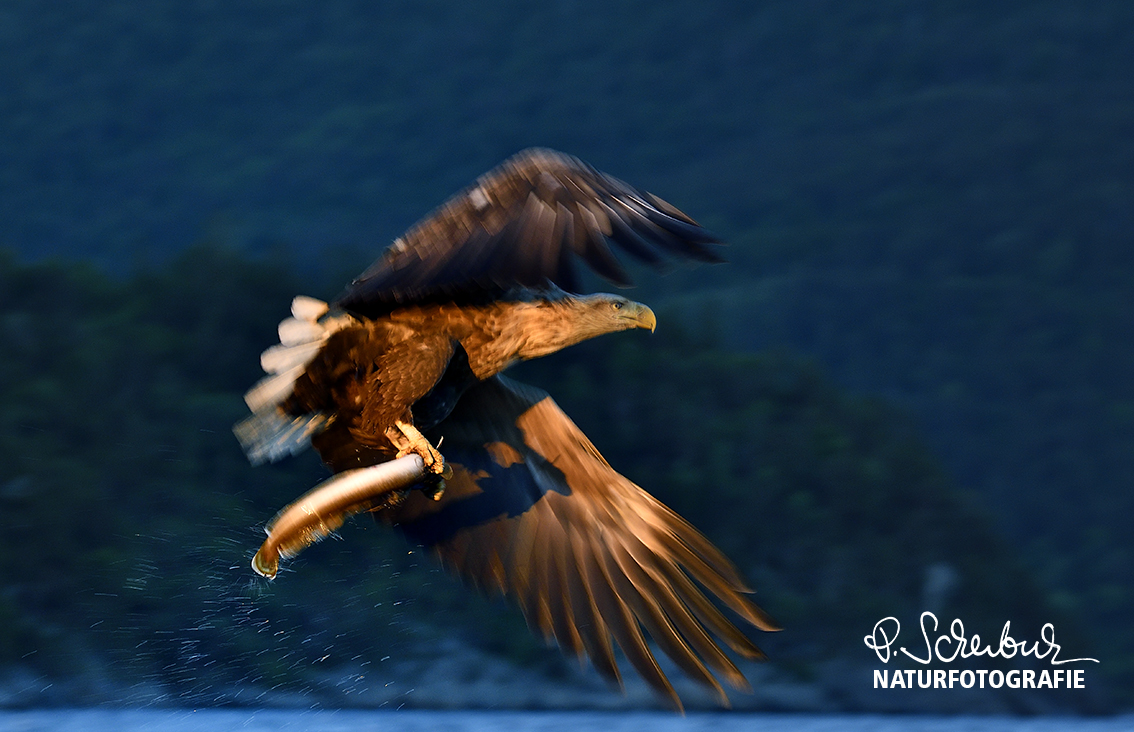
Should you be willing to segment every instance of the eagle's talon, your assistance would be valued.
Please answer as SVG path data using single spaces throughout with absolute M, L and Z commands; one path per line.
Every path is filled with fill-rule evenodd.
M 442 478 L 452 477 L 452 470 L 447 466 L 443 457 L 431 443 L 420 432 L 415 426 L 410 423 L 399 420 L 395 422 L 395 426 L 387 430 L 387 436 L 399 449 L 395 457 L 399 458 L 410 454 L 416 454 L 421 457 L 426 471 Z
M 425 446 L 421 446 L 415 445 L 407 449 L 398 451 L 395 457 L 399 458 L 409 455 L 416 454 L 421 458 L 427 472 L 432 473 L 438 476 L 442 476 L 446 469 L 446 465 L 442 456 L 426 442 Z

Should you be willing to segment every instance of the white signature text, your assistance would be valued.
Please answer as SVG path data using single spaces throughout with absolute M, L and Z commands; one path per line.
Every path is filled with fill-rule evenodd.
M 1029 647 L 1027 641 L 1017 641 L 1009 635 L 1010 621 L 1005 621 L 997 647 L 988 644 L 982 645 L 980 636 L 976 633 L 970 638 L 966 636 L 963 621 L 955 618 L 950 625 L 948 634 L 941 633 L 931 644 L 930 633 L 938 631 L 938 620 L 932 612 L 921 613 L 920 621 L 926 656 L 922 658 L 910 652 L 905 646 L 901 646 L 895 651 L 890 650 L 896 642 L 900 631 L 900 623 L 893 615 L 882 619 L 875 624 L 872 634 L 864 637 L 864 644 L 875 652 L 884 664 L 899 651 L 917 663 L 928 665 L 935 656 L 940 662 L 949 663 L 958 658 L 966 659 L 972 657 L 986 656 L 990 658 L 1012 658 L 1019 653 L 1022 657 L 1031 655 L 1038 659 L 1046 659 L 1050 654 L 1050 664 L 1057 665 L 1079 662 L 1099 662 L 1093 658 L 1058 659 L 1061 646 L 1055 642 L 1055 631 L 1052 623 L 1047 623 L 1041 627 L 1040 638 Z M 932 620 L 932 631 L 927 628 L 927 620 Z

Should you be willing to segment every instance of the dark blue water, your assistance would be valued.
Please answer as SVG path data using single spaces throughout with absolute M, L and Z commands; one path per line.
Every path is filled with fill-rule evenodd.
M 884 732 L 1043 732 L 1059 730 L 1082 732 L 1115 732 L 1134 729 L 1134 716 L 1093 719 L 1048 717 L 1036 718 L 994 717 L 947 717 L 887 715 L 692 714 L 683 717 L 667 713 L 633 712 L 445 712 L 412 710 L 392 711 L 198 710 L 43 710 L 0 712 L 0 732 L 225 732 L 271 732 L 277 730 L 321 732 L 363 732 L 370 729 L 385 732 L 485 732 L 492 730 L 554 732 L 629 732 L 636 729 L 652 732 L 733 732 L 758 730 L 762 732 L 855 732 L 868 730 Z

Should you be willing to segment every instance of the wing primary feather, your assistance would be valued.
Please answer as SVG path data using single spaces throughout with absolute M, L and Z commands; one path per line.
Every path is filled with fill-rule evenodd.
M 688 604 L 695 604 L 699 601 L 712 607 L 700 592 L 666 556 L 657 554 L 643 543 L 629 538 L 624 545 L 640 568 L 642 574 L 638 583 L 648 587 L 644 594 L 656 602 L 664 616 L 668 618 L 701 658 L 727 681 L 734 688 L 747 691 L 751 689 L 744 676 L 707 633 L 705 627 L 690 612 Z M 675 574 L 684 579 L 684 583 L 671 581 Z
M 685 256 L 687 252 L 687 240 L 683 240 L 679 237 L 651 221 L 647 214 L 633 204 L 617 198 L 612 204 L 625 210 L 625 217 L 628 223 L 642 237 L 669 252 Z
M 669 681 L 647 646 L 638 624 L 614 588 L 608 571 L 605 566 L 609 558 L 603 544 L 590 537 L 591 551 L 585 554 L 587 582 L 592 591 L 599 611 L 615 639 L 632 665 L 654 690 L 662 695 L 678 710 L 683 709 L 680 700 Z
M 482 570 L 482 575 L 485 586 L 490 590 L 496 592 L 504 592 L 507 586 L 506 571 L 503 564 L 502 558 L 507 550 L 510 537 L 510 533 L 504 525 L 503 520 L 496 520 L 489 525 L 490 536 L 487 547 L 485 564 Z
M 591 590 L 584 578 L 585 569 L 581 560 L 582 553 L 587 551 L 586 543 L 579 532 L 572 527 L 568 527 L 568 541 L 571 548 L 570 559 L 573 565 L 567 567 L 567 588 L 573 608 L 580 637 L 593 666 L 605 678 L 621 687 L 622 681 L 614 656 L 609 632 L 599 613 Z
M 575 234 L 574 223 L 574 218 L 567 207 L 561 202 L 556 201 L 552 210 L 553 222 L 553 228 L 550 238 L 555 244 L 556 261 L 548 263 L 548 271 L 554 272 L 553 281 L 562 289 L 568 292 L 579 292 L 581 288 L 572 260 Z
M 467 569 L 467 551 L 473 540 L 472 534 L 468 532 L 459 532 L 443 545 L 439 545 L 439 551 L 444 562 L 451 567 L 467 581 L 473 584 L 473 577 Z
M 602 208 L 593 201 L 584 201 L 579 203 L 579 210 L 589 212 L 590 216 L 587 222 L 592 239 L 601 240 L 611 235 L 612 231 L 610 222 Z
M 583 204 L 579 203 L 575 206 L 577 215 L 572 216 L 573 232 L 573 249 L 598 274 L 618 286 L 627 287 L 632 285 L 631 278 L 617 258 L 611 251 L 593 213 Z
M 505 560 L 510 579 L 509 584 L 512 591 L 519 597 L 523 597 L 528 593 L 530 585 L 530 560 L 534 552 L 535 533 L 538 527 L 538 521 L 534 515 L 528 514 L 510 520 L 516 524 L 516 532 L 507 556 Z
M 550 202 L 537 198 L 533 205 L 538 204 L 538 217 L 535 230 L 533 234 L 536 241 L 542 241 L 546 243 L 539 252 L 540 258 L 539 272 L 557 275 L 563 258 L 562 251 L 564 242 L 562 232 L 562 225 L 557 214 L 554 201 Z
M 653 639 L 662 649 L 689 677 L 714 690 L 722 704 L 728 705 L 728 699 L 722 687 L 692 650 L 670 619 L 662 610 L 657 600 L 658 588 L 634 557 L 627 550 L 622 542 L 613 543 L 609 554 L 614 566 L 608 567 L 616 593 L 630 604 L 636 617 L 645 627 Z
M 529 194 L 511 235 L 515 241 L 511 261 L 503 260 L 494 264 L 501 273 L 507 272 L 517 281 L 529 286 L 539 285 L 549 271 L 554 271 L 547 265 L 558 260 L 558 251 L 559 243 L 551 240 L 550 231 L 554 218 L 554 212 L 533 192 Z
M 721 243 L 711 235 L 694 238 L 680 236 L 651 221 L 651 214 L 657 212 L 644 211 L 632 203 L 622 199 L 615 199 L 612 204 L 625 208 L 627 212 L 628 223 L 644 238 L 673 254 L 691 257 L 700 261 L 712 263 L 722 263 L 724 258 L 703 244 L 707 243 Z M 708 238 L 707 242 L 701 240 Z
M 638 498 L 647 503 L 652 510 L 638 512 L 638 517 L 647 521 L 664 536 L 680 542 L 689 550 L 693 552 L 736 591 L 746 593 L 753 592 L 748 587 L 731 561 L 701 533 L 679 515 L 635 485 Z
M 652 536 L 658 545 L 650 550 L 661 556 L 671 557 L 673 565 L 673 579 L 694 591 L 682 594 L 691 601 L 698 616 L 734 649 L 750 658 L 763 658 L 764 654 L 718 612 L 692 584 L 677 565 L 683 566 L 695 578 L 728 606 L 755 626 L 768 631 L 780 630 L 777 624 L 759 608 L 740 594 L 749 592 L 728 560 L 699 533 L 679 516 L 626 479 L 618 475 L 625 488 L 633 490 L 633 501 L 645 501 L 646 506 L 639 506 L 629 513 L 606 511 L 607 519 L 621 525 L 628 521 L 644 523 L 634 533 L 643 541 Z M 708 564 L 699 554 L 691 549 L 686 542 L 699 546 L 707 554 L 720 560 L 713 565 Z M 671 563 L 667 562 L 660 565 L 666 567 Z
M 718 254 L 700 245 L 706 243 L 720 244 L 721 240 L 667 202 L 651 194 L 642 192 L 624 183 L 596 171 L 597 175 L 606 183 L 605 196 L 587 195 L 582 188 L 578 188 L 581 200 L 595 199 L 608 209 L 617 206 L 630 212 L 627 224 L 634 225 L 648 223 L 653 225 L 650 239 L 657 235 L 664 247 L 668 242 L 659 235 L 658 228 L 668 232 L 668 238 L 676 237 L 681 240 L 681 247 L 667 247 L 670 251 L 704 261 L 717 263 L 723 260 Z
M 695 221 L 679 209 L 666 201 L 655 195 L 647 192 L 635 191 L 634 198 L 647 203 L 653 208 L 662 213 L 675 220 L 694 227 L 707 234 Z
M 646 210 L 646 218 L 651 222 L 691 243 L 707 243 L 720 244 L 720 240 L 699 225 L 686 223 L 667 214 L 652 210 Z M 709 252 L 710 250 L 701 249 L 693 251 Z
M 475 586 L 483 591 L 489 590 L 491 586 L 489 581 L 491 556 L 493 549 L 491 540 L 483 536 L 479 536 L 474 540 L 468 542 L 464 557 L 464 570 Z
M 695 579 L 711 591 L 728 607 L 762 630 L 771 631 L 780 630 L 774 621 L 758 607 L 740 595 L 735 585 L 716 571 L 697 554 L 692 551 L 681 541 L 673 537 L 668 537 L 670 549 L 677 561 L 688 570 Z
M 529 559 L 530 564 L 527 592 L 520 598 L 524 614 L 530 627 L 540 633 L 546 642 L 550 643 L 554 641 L 553 627 L 548 605 L 548 596 L 547 567 L 546 562 L 536 562 Z M 534 541 L 532 557 L 545 556 L 547 551 L 546 540 L 543 532 L 540 527 L 546 519 L 542 511 L 536 509 L 530 513 L 532 520 L 539 521 L 533 532 Z
M 611 224 L 611 238 L 633 256 L 656 267 L 660 266 L 664 261 L 651 244 L 636 231 L 631 222 L 618 209 L 603 202 L 599 203 Z
M 575 624 L 568 594 L 564 553 L 571 550 L 561 524 L 556 520 L 546 522 L 547 543 L 550 550 L 543 559 L 547 565 L 548 588 L 547 602 L 553 630 L 557 641 L 561 649 L 572 652 L 580 658 L 583 651 L 583 645 Z
M 672 585 L 676 587 L 676 593 L 692 611 L 699 621 L 715 635 L 725 641 L 730 648 L 748 658 L 760 659 L 765 657 L 762 651 L 746 636 L 730 622 L 724 616 L 704 595 L 682 570 L 676 565 L 666 563 L 662 568 Z

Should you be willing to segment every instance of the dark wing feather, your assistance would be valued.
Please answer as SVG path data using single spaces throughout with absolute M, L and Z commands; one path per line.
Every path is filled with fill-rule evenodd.
M 680 701 L 647 644 L 645 632 L 691 677 L 725 695 L 715 675 L 736 688 L 748 688 L 743 676 L 712 636 L 745 657 L 758 658 L 763 654 L 705 596 L 706 591 L 758 628 L 775 629 L 773 622 L 745 596 L 749 592 L 728 560 L 688 523 L 611 468 L 589 441 L 544 392 L 496 376 L 468 390 L 448 418 L 427 435 L 434 441 L 444 437 L 442 449 L 455 472 L 441 501 L 434 502 L 415 492 L 384 516 L 414 540 L 434 548 L 449 567 L 477 585 L 514 596 L 532 628 L 571 653 L 586 654 L 604 677 L 618 681 L 611 640 L 619 645 L 630 662 L 654 688 L 679 707 Z
M 349 312 L 372 318 L 406 303 L 446 300 L 469 303 L 494 298 L 514 288 L 549 289 L 554 286 L 573 293 L 580 289 L 573 262 L 576 255 L 598 274 L 619 286 L 631 285 L 630 277 L 610 249 L 611 241 L 636 258 L 659 267 L 668 256 L 711 262 L 723 261 L 710 245 L 720 241 L 671 204 L 600 172 L 575 157 L 544 149 L 528 149 L 514 156 L 453 197 L 404 234 L 344 292 L 337 304 Z

